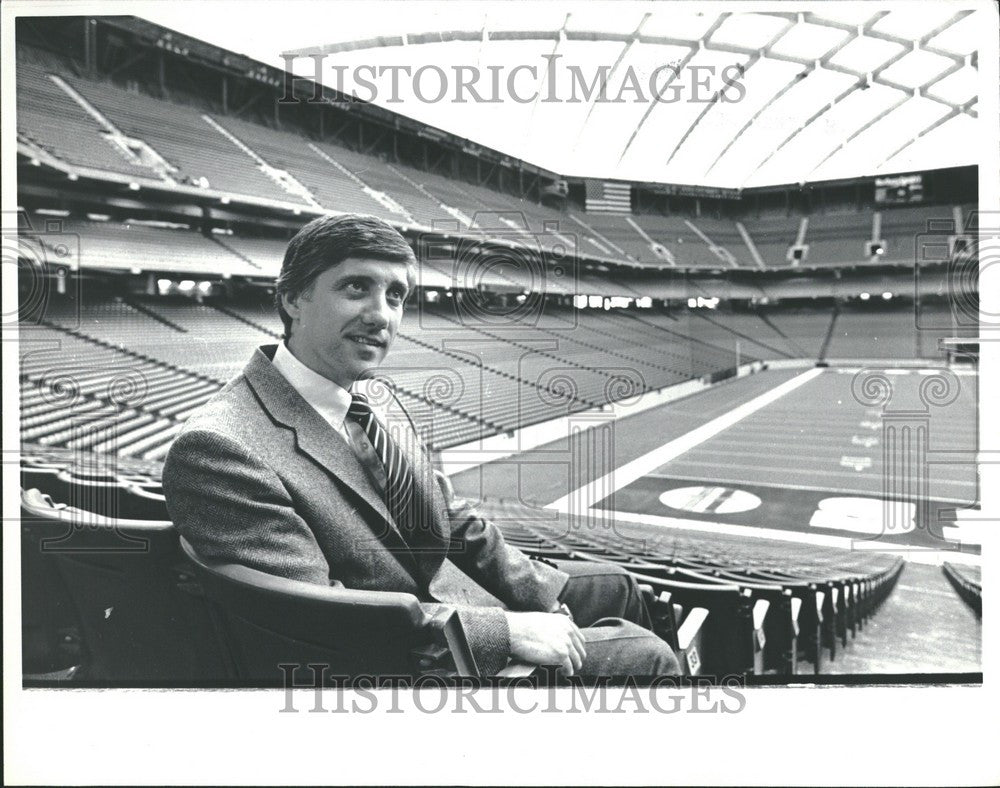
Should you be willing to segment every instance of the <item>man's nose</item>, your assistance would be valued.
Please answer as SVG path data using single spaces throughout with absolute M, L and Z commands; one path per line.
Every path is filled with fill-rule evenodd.
M 363 317 L 365 324 L 377 328 L 383 328 L 389 324 L 390 307 L 385 298 L 380 295 L 374 295 L 368 302 Z

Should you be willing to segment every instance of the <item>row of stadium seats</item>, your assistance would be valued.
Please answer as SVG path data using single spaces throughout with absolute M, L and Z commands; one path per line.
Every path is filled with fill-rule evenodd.
M 22 443 L 153 459 L 164 457 L 171 442 L 192 410 L 204 403 L 221 385 L 219 381 L 163 362 L 146 355 L 132 352 L 74 331 L 35 326 L 30 331 L 30 342 L 21 342 L 21 371 Z
M 583 255 L 641 267 L 713 269 L 789 267 L 789 248 L 799 240 L 810 248 L 801 265 L 818 266 L 867 264 L 872 258 L 865 245 L 875 239 L 883 244 L 879 262 L 913 264 L 929 221 L 957 221 L 958 233 L 967 217 L 968 207 L 906 206 L 876 212 L 811 215 L 800 239 L 801 218 L 742 220 L 751 249 L 734 221 L 701 217 L 564 213 L 491 189 L 379 159 L 326 142 L 314 142 L 297 133 L 272 128 L 78 76 L 54 59 L 23 48 L 19 52 L 18 136 L 69 164 L 207 188 L 223 194 L 338 211 L 367 213 L 400 223 L 480 232 L 550 249 L 558 245 Z M 193 232 L 167 235 L 132 226 L 126 238 L 113 226 L 102 229 L 95 223 L 74 223 L 70 229 L 88 238 L 85 266 L 124 267 L 121 254 L 157 248 L 154 238 L 192 263 L 187 270 L 204 272 L 209 261 L 221 265 L 218 272 L 232 274 L 275 273 L 281 250 L 262 248 L 226 255 L 227 241 L 215 246 Z M 119 149 L 96 118 L 101 116 L 126 138 L 142 141 L 169 165 L 160 171 Z M 94 116 L 51 79 L 52 73 L 65 81 L 95 112 Z M 143 266 L 156 269 L 156 255 Z M 128 245 L 114 249 L 124 239 Z
M 796 674 L 802 659 L 811 663 L 815 673 L 821 672 L 825 653 L 833 661 L 839 648 L 846 648 L 891 591 L 904 565 L 901 558 L 775 543 L 760 547 L 751 541 L 716 536 L 701 540 L 653 531 L 623 533 L 604 527 L 575 527 L 568 520 L 540 520 L 537 511 L 521 512 L 516 505 L 500 504 L 491 509 L 508 541 L 526 552 L 544 558 L 602 561 L 620 564 L 653 589 L 688 610 L 705 609 L 710 613 L 701 632 L 702 653 L 685 653 L 690 665 L 715 675 L 744 672 Z
M 962 599 L 980 616 L 982 615 L 982 600 L 981 567 L 968 565 L 958 565 L 945 561 L 942 565 L 943 572 Z
M 853 309 L 743 313 L 701 309 L 677 312 L 562 310 L 550 307 L 536 326 L 514 329 L 468 320 L 448 308 L 422 305 L 407 314 L 395 348 L 380 371 L 415 415 L 430 445 L 442 449 L 651 392 L 682 381 L 711 376 L 757 359 L 808 358 L 908 358 L 933 355 L 937 335 L 952 332 L 917 329 L 909 309 Z M 271 306 L 231 302 L 208 305 L 183 297 L 106 296 L 89 299 L 82 305 L 54 297 L 46 306 L 46 324 L 25 329 L 22 356 L 22 440 L 32 444 L 107 451 L 153 459 L 163 456 L 184 420 L 242 368 L 256 347 L 281 337 L 281 324 Z M 934 326 L 948 318 L 942 306 L 921 313 Z
M 255 625 L 228 617 L 207 603 L 198 580 L 207 581 L 214 593 L 238 606 L 242 598 L 189 549 L 185 552 L 169 520 L 157 476 L 108 464 L 91 466 L 51 454 L 25 456 L 22 462 L 22 545 L 24 672 L 31 679 L 114 683 L 277 681 L 278 675 L 249 675 L 244 666 L 308 662 L 302 652 L 266 653 L 282 659 L 248 659 L 233 652 L 246 648 Z M 652 595 L 656 627 L 681 655 L 684 671 L 691 674 L 797 674 L 803 659 L 819 674 L 825 654 L 834 660 L 838 647 L 846 647 L 889 593 L 903 565 L 900 559 L 821 548 L 769 544 L 763 547 L 733 539 L 706 539 L 647 531 L 629 534 L 582 527 L 570 520 L 541 522 L 537 510 L 500 502 L 487 509 L 512 544 L 541 559 L 609 561 L 626 567 Z M 332 594 L 314 588 L 312 596 L 329 596 L 328 626 L 337 625 L 353 634 L 353 646 L 340 648 L 335 673 L 464 669 L 463 650 L 437 633 L 438 649 L 425 650 L 433 626 L 423 621 L 419 644 L 398 631 L 405 614 L 396 609 L 396 625 L 382 631 L 380 644 L 365 636 L 380 613 L 391 618 L 388 608 L 411 609 L 410 600 L 366 599 L 367 591 Z M 271 595 L 285 582 L 217 565 L 213 570 L 255 586 L 272 584 Z M 307 610 L 299 610 L 296 625 L 272 618 L 271 633 L 297 629 L 307 640 L 307 628 L 318 624 Z M 420 670 L 399 660 L 412 657 L 415 648 L 426 662 Z M 272 608 L 243 605 L 259 619 Z M 258 642 L 265 650 L 275 644 L 266 637 Z
M 22 441 L 34 444 L 113 452 L 154 459 L 164 456 L 184 420 L 242 368 L 256 347 L 281 337 L 281 323 L 272 309 L 231 303 L 209 306 L 184 297 L 154 297 L 94 297 L 79 305 L 74 301 L 54 298 L 46 306 L 45 325 L 26 328 L 22 370 Z M 545 318 L 547 326 L 501 333 L 464 323 L 453 314 L 422 308 L 406 318 L 395 349 L 379 372 L 398 392 L 434 448 L 446 448 L 646 393 L 676 383 L 733 368 L 736 360 L 730 350 L 684 333 L 685 322 L 669 319 L 670 327 L 623 315 L 549 310 Z
M 102 137 L 100 125 L 51 80 L 46 69 L 19 56 L 18 65 L 17 116 L 17 132 L 19 138 L 69 164 L 130 176 L 157 178 L 155 171 L 134 163 Z

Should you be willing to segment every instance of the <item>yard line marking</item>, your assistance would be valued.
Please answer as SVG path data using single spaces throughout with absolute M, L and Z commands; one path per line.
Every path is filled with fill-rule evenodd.
M 814 379 L 823 373 L 823 368 L 813 368 L 796 376 L 689 432 L 662 445 L 642 456 L 569 493 L 545 507 L 568 513 L 583 513 L 597 502 L 605 498 L 616 490 L 628 485 L 763 408 Z

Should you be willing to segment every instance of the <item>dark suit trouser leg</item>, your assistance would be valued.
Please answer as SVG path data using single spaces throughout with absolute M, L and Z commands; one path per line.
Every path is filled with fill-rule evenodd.
M 585 637 L 587 654 L 580 676 L 619 675 L 674 675 L 680 672 L 677 659 L 669 645 L 652 632 L 650 617 L 634 577 L 618 565 L 579 561 L 557 561 L 558 568 L 571 575 L 559 598 L 568 606 Z

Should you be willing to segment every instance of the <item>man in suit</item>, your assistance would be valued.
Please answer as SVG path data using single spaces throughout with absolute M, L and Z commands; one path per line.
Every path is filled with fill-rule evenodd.
M 347 588 L 408 592 L 432 609 L 442 603 L 456 609 L 482 673 L 495 674 L 511 658 L 532 664 L 557 666 L 566 675 L 648 675 L 678 672 L 673 651 L 648 629 L 649 618 L 634 580 L 620 568 L 595 564 L 555 566 L 533 560 L 506 544 L 499 530 L 437 482 L 425 450 L 409 420 L 398 417 L 401 407 L 386 388 L 367 399 L 359 392 L 387 354 L 402 319 L 404 302 L 413 288 L 415 257 L 403 236 L 376 218 L 349 215 L 314 219 L 289 244 L 275 289 L 286 340 L 257 350 L 243 371 L 189 419 L 167 456 L 162 478 L 169 511 L 179 530 L 202 556 L 238 563 L 278 576 L 320 584 L 343 583 Z

